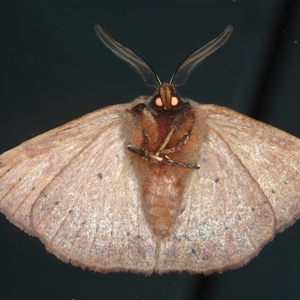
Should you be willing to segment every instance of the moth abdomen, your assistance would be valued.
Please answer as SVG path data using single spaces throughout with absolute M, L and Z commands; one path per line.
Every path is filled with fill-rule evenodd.
M 185 168 L 181 168 L 170 166 L 164 166 L 157 164 L 156 165 L 152 164 L 148 169 L 141 173 L 142 189 L 142 204 L 147 221 L 154 235 L 163 238 L 169 236 L 172 232 L 173 226 L 179 214 L 181 207 L 183 193 L 187 174 L 190 170 Z M 175 172 L 174 168 L 178 169 Z M 150 176 L 152 180 L 149 180 Z

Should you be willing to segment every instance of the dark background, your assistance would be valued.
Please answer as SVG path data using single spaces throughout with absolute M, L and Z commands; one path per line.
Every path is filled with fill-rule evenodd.
M 142 94 L 152 94 L 153 90 L 145 86 L 141 78 L 124 63 L 107 50 L 96 37 L 93 27 L 98 23 L 115 39 L 136 52 L 152 65 L 163 81 L 168 81 L 179 63 L 194 50 L 218 36 L 229 23 L 235 28 L 227 44 L 213 54 L 192 74 L 184 87 L 179 88 L 180 94 L 203 103 L 213 103 L 230 107 L 300 137 L 300 1 L 259 1 L 253 2 L 233 1 L 165 2 L 52 2 L 24 2 L 0 3 L 1 56 L 0 123 L 0 153 L 17 145 L 23 141 L 101 107 L 118 103 L 127 103 Z M 103 275 L 64 264 L 46 251 L 42 243 L 13 226 L 1 214 L 0 219 L 0 298 L 129 299 L 252 299 L 288 299 L 300 297 L 300 221 L 279 235 L 262 250 L 260 254 L 247 265 L 237 270 L 209 276 L 182 274 L 153 275 L 149 276 L 121 273 Z

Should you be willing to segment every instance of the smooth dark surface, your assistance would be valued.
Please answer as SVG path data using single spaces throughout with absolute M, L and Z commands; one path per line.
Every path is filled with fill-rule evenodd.
M 74 2 L 54 3 L 30 2 L 0 3 L 0 52 L 1 56 L 0 101 L 0 153 L 17 145 L 21 142 L 96 109 L 109 105 L 131 101 L 140 94 L 153 94 L 153 89 L 146 87 L 139 76 L 101 44 L 94 32 L 94 25 L 99 24 L 116 40 L 136 52 L 151 65 L 163 81 L 168 81 L 179 64 L 190 53 L 219 35 L 229 23 L 235 28 L 226 45 L 210 56 L 190 77 L 185 86 L 177 89 L 181 95 L 203 103 L 213 103 L 226 106 L 257 118 L 300 138 L 300 48 L 300 1 L 263 1 L 257 2 L 229 1 L 195 2 L 156 2 L 136 3 Z M 0 214 L 0 298 L 105 299 L 262 299 L 295 299 L 300 297 L 299 282 L 300 256 L 300 221 L 276 237 L 247 265 L 237 270 L 209 276 L 181 274 L 153 275 L 149 276 L 121 273 L 104 275 L 77 268 L 63 263 L 45 250 L 44 245 L 35 238 L 29 236 L 9 223 L 4 216 Z

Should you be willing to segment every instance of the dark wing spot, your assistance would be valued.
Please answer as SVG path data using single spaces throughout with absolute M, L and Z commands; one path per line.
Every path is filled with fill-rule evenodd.
M 59 201 L 55 201 L 54 204 L 57 205 L 59 204 Z
M 102 173 L 98 173 L 97 176 L 99 179 L 102 179 Z
M 215 183 L 218 183 L 219 181 L 219 177 L 216 177 L 214 180 Z
M 187 234 L 183 234 L 185 235 L 182 235 L 182 239 L 183 238 L 188 241 L 190 241 L 190 239 L 188 235 Z

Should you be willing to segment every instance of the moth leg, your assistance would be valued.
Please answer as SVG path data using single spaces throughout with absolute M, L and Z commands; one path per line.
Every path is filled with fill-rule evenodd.
M 166 164 L 174 166 L 184 167 L 187 168 L 196 169 L 200 169 L 200 165 L 198 164 L 191 164 L 175 161 L 171 159 L 166 155 L 165 156 L 166 160 L 167 158 L 167 162 Z
M 173 153 L 181 150 L 181 147 L 187 143 L 189 139 L 189 133 L 188 133 L 184 135 L 179 141 L 178 145 L 175 147 L 162 149 L 161 152 L 163 154 Z
M 196 164 L 190 164 L 182 162 L 175 161 L 169 158 L 166 154 L 164 158 L 163 158 L 159 156 L 156 156 L 150 153 L 147 153 L 146 151 L 135 148 L 128 144 L 127 149 L 130 151 L 142 157 L 149 162 L 151 161 L 152 162 L 164 164 L 174 166 L 187 168 L 194 169 L 200 169 L 200 165 Z
M 147 151 L 135 148 L 130 145 L 129 146 L 128 144 L 127 149 L 130 151 L 141 156 L 148 161 L 153 160 L 157 160 L 155 161 L 159 162 L 163 161 L 163 158 L 158 156 L 156 156 L 152 154 L 147 152 Z
M 156 156 L 160 155 L 161 151 L 165 149 L 166 146 L 170 140 L 174 132 L 175 128 L 172 126 L 169 132 L 163 142 L 158 150 L 155 154 L 155 156 Z
M 172 153 L 180 151 L 182 147 L 189 141 L 191 131 L 193 127 L 195 118 L 194 114 L 190 105 L 186 105 L 180 112 L 180 113 L 175 116 L 172 122 L 171 128 L 168 134 L 163 143 L 159 149 L 160 153 L 165 154 Z M 171 146 L 167 147 L 167 145 L 171 138 L 177 142 Z

